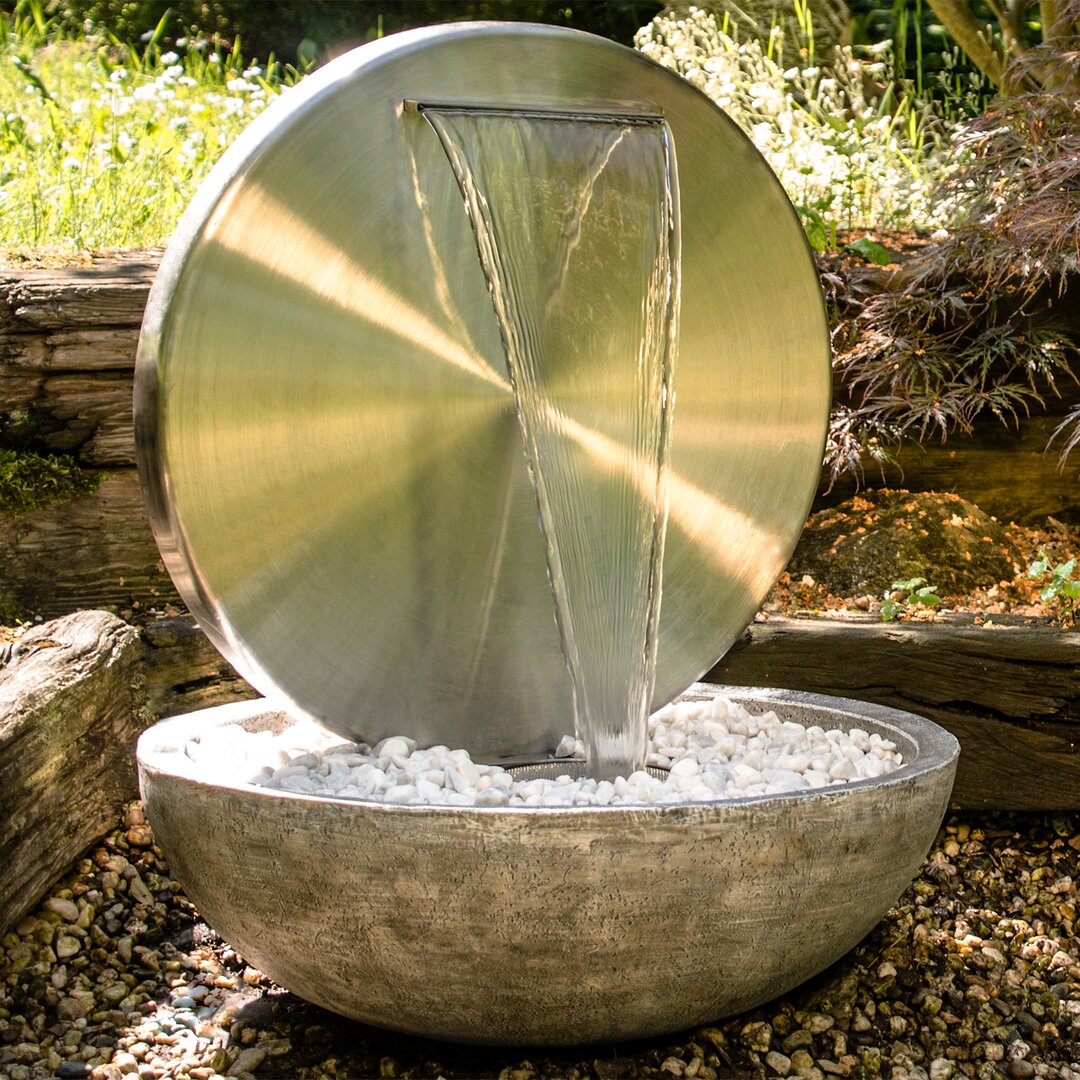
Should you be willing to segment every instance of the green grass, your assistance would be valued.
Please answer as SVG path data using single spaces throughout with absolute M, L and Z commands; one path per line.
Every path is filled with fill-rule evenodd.
M 190 41 L 164 52 L 158 45 L 163 25 L 139 49 L 113 41 L 65 37 L 44 17 L 40 5 L 22 0 L 9 17 L 0 16 L 0 248 L 59 246 L 73 251 L 121 246 L 156 246 L 165 242 L 201 180 L 230 143 L 298 73 L 246 63 L 238 48 L 225 52 L 214 41 Z
M 182 40 L 164 48 L 165 20 L 136 47 L 108 39 L 67 35 L 45 15 L 42 0 L 19 0 L 10 16 L 0 15 L 0 250 L 57 248 L 75 251 L 164 244 L 203 178 L 230 143 L 300 73 L 274 64 L 246 64 L 239 48 L 225 49 L 216 40 Z M 785 70 L 778 30 L 761 41 L 737 42 L 711 14 L 695 11 L 682 20 L 661 14 L 638 34 L 638 48 L 710 94 L 750 136 L 776 172 L 802 216 L 812 242 L 820 249 L 835 242 L 836 230 L 895 226 L 931 229 L 951 225 L 957 209 L 935 197 L 939 182 L 955 168 L 958 157 L 950 139 L 964 111 L 918 98 L 912 86 L 894 75 L 887 43 L 856 58 L 849 49 L 812 67 L 812 29 L 807 22 L 804 63 Z

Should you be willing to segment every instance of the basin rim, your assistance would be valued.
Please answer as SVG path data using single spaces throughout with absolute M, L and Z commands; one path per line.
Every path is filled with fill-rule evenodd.
M 896 787 L 910 787 L 932 774 L 955 769 L 961 746 L 948 730 L 920 715 L 873 703 L 784 689 L 769 689 L 695 683 L 675 700 L 700 699 L 722 696 L 738 704 L 805 708 L 853 721 L 844 730 L 866 721 L 881 728 L 884 737 L 894 738 L 905 758 L 913 745 L 916 758 L 879 777 L 851 781 L 840 785 L 753 796 L 661 804 L 645 803 L 599 806 L 517 807 L 460 806 L 441 804 L 402 804 L 278 790 L 226 777 L 216 770 L 208 777 L 206 768 L 186 756 L 185 743 L 207 727 L 217 727 L 273 712 L 293 716 L 268 698 L 257 698 L 199 710 L 160 721 L 141 734 L 135 751 L 140 773 L 159 775 L 210 789 L 232 791 L 258 798 L 320 804 L 382 814 L 412 814 L 430 818 L 450 814 L 456 820 L 471 814 L 519 819 L 522 815 L 594 818 L 598 815 L 630 815 L 638 822 L 644 814 L 659 819 L 700 818 L 704 812 L 737 814 L 759 808 L 809 800 L 834 799 Z

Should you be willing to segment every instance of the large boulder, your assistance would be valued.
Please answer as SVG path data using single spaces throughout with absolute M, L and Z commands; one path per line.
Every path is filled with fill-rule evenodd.
M 868 491 L 811 517 L 787 568 L 793 578 L 809 575 L 838 595 L 879 592 L 890 588 L 896 581 L 918 577 L 926 578 L 943 595 L 962 595 L 977 587 L 987 588 L 1003 580 L 1011 580 L 1021 568 L 1022 554 L 1001 523 L 958 495 L 886 490 Z
M 34 906 L 55 878 L 66 872 L 87 847 L 114 826 L 119 808 L 136 793 L 134 745 L 150 718 L 145 714 L 139 676 L 140 647 L 135 630 L 108 612 L 92 611 L 72 614 L 29 630 L 8 652 L 10 658 L 0 671 L 0 868 L 0 934 Z

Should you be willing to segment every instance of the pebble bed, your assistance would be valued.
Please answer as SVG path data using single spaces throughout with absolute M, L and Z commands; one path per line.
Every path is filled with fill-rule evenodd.
M 40 905 L 0 939 L 0 1076 L 12 1080 L 89 1077 L 93 1080 L 218 1080 L 340 1080 L 375 1077 L 517 1080 L 592 1080 L 697 1078 L 704 1080 L 853 1077 L 857 1080 L 1000 1080 L 1080 1080 L 1080 944 L 1076 936 L 1080 848 L 1080 820 L 1067 816 L 987 814 L 949 818 L 912 886 L 864 942 L 812 982 L 749 1013 L 672 1036 L 616 1046 L 535 1050 L 454 1046 L 373 1029 L 314 1007 L 273 985 L 203 924 L 174 879 L 137 802 Z
M 467 750 L 441 746 L 419 749 L 413 739 L 395 735 L 372 745 L 348 742 L 309 721 L 295 722 L 278 735 L 268 730 L 251 733 L 237 723 L 214 728 L 187 742 L 186 755 L 209 770 L 244 768 L 252 784 L 290 792 L 397 804 L 493 807 L 549 807 L 665 804 L 774 795 L 880 777 L 901 766 L 902 758 L 893 742 L 860 729 L 832 730 L 781 720 L 771 711 L 757 716 L 720 695 L 711 699 L 682 701 L 664 707 L 648 719 L 647 765 L 665 771 L 660 777 L 643 770 L 611 781 L 571 775 L 571 762 L 579 768 L 584 746 L 570 735 L 560 741 L 554 755 L 567 761 L 567 773 L 549 778 L 519 778 L 500 766 L 473 762 Z

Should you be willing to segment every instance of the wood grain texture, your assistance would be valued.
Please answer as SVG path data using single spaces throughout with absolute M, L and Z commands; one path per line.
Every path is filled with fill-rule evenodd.
M 187 615 L 158 619 L 144 625 L 140 634 L 143 644 L 142 671 L 149 710 L 158 718 L 172 717 L 188 712 L 258 696 L 256 691 L 242 678 L 202 632 L 193 617 Z
M 948 622 L 887 624 L 874 619 L 774 619 L 752 625 L 707 677 L 707 681 L 748 686 L 786 687 L 873 702 L 924 715 L 951 731 L 961 742 L 962 750 L 953 800 L 963 807 L 1025 810 L 1080 809 L 1080 632 L 1035 625 L 966 626 Z
M 181 602 L 163 566 L 147 518 L 135 469 L 108 471 L 99 490 L 59 506 L 51 506 L 17 516 L 0 515 L 0 541 L 6 556 L 0 563 L 0 610 L 54 617 L 84 608 L 136 609 Z
M 119 806 L 135 792 L 134 745 L 147 720 L 135 687 L 140 649 L 134 629 L 105 612 L 81 612 L 30 630 L 19 642 L 14 656 L 0 671 L 0 868 L 0 934 L 31 909 L 56 877 L 67 871 L 85 848 L 114 827 Z
M 8 333 L 68 330 L 74 327 L 107 327 L 139 325 L 149 289 L 160 261 L 161 251 L 156 250 L 116 252 L 93 259 L 89 266 L 54 268 L 0 269 L 0 320 Z
M 1061 386 L 1061 397 L 1047 396 L 1046 408 L 1010 426 L 988 417 L 970 434 L 951 436 L 944 444 L 930 439 L 925 445 L 906 444 L 896 453 L 896 463 L 881 470 L 867 461 L 862 484 L 847 476 L 830 490 L 824 479 L 813 508 L 832 506 L 856 493 L 859 486 L 902 488 L 914 491 L 955 492 L 1007 524 L 1011 519 L 1021 523 L 1040 522 L 1050 515 L 1066 520 L 1080 521 L 1080 454 L 1074 453 L 1063 465 L 1059 462 L 1060 438 L 1047 450 L 1054 432 L 1070 410 L 1080 405 L 1080 387 L 1072 383 Z

